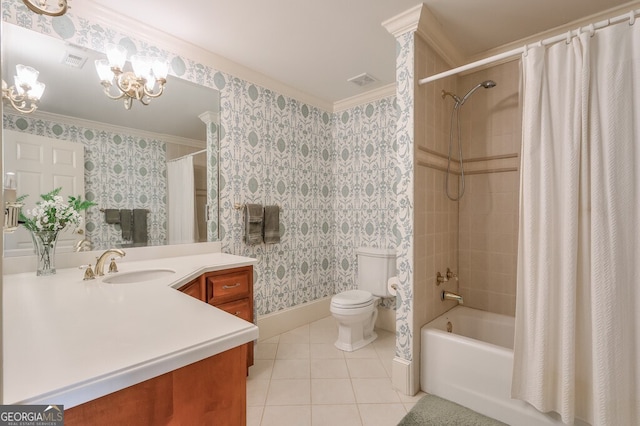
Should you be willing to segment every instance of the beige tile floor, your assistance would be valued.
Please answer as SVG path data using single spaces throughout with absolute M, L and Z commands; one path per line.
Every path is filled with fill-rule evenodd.
M 391 385 L 391 364 L 395 350 L 395 334 L 377 329 L 378 339 L 366 347 L 354 352 L 344 352 L 337 349 L 333 344 L 337 336 L 337 328 L 334 318 L 328 317 L 272 338 L 257 342 L 255 354 L 255 363 L 250 369 L 247 384 L 247 426 L 315 426 L 328 425 L 333 426 L 372 425 L 389 426 L 397 424 L 407 412 L 424 394 L 409 397 L 393 389 Z

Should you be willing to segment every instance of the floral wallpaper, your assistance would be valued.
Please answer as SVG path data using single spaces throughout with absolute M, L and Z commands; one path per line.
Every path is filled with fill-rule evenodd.
M 354 249 L 361 245 L 395 248 L 399 231 L 395 224 L 396 201 L 395 192 L 400 178 L 396 161 L 395 129 L 397 124 L 394 96 L 334 114 L 233 76 L 75 15 L 72 11 L 63 17 L 51 19 L 28 12 L 19 0 L 2 0 L 2 19 L 102 52 L 107 41 L 125 45 L 130 52 L 149 51 L 166 58 L 170 64 L 170 73 L 186 80 L 219 90 L 221 94 L 221 112 L 219 132 L 219 156 L 220 236 L 223 251 L 257 258 L 254 276 L 255 306 L 259 316 L 331 295 L 355 286 L 356 260 Z M 281 242 L 277 244 L 248 246 L 243 243 L 243 212 L 233 206 L 237 204 L 255 203 L 280 205 Z M 384 302 L 393 308 L 393 299 Z
M 330 135 L 332 121 L 329 113 L 245 81 L 227 76 L 221 98 L 221 114 L 223 129 L 220 144 L 220 185 L 221 207 L 220 211 L 222 246 L 223 251 L 257 258 L 255 269 L 254 301 L 258 314 L 266 314 L 331 295 L 334 290 L 332 273 L 334 265 L 332 210 L 332 142 Z M 234 204 L 255 203 L 280 206 L 281 239 L 279 244 L 246 246 L 243 241 L 243 211 L 234 208 Z
M 207 187 L 208 191 L 207 196 L 207 214 L 208 218 L 207 223 L 207 241 L 219 241 L 218 229 L 219 221 L 218 213 L 219 209 L 218 200 L 219 175 L 218 170 L 218 161 L 219 139 L 218 129 L 219 127 L 218 119 L 216 117 L 215 122 L 206 122 L 207 130 L 207 143 L 208 155 L 206 167 L 206 171 Z
M 333 173 L 335 177 L 332 191 L 334 195 L 333 205 L 335 222 L 335 293 L 355 288 L 357 281 L 357 261 L 355 250 L 359 247 L 395 248 L 396 199 L 395 185 L 397 165 L 396 156 L 396 108 L 395 97 L 388 97 L 375 102 L 359 106 L 335 114 L 333 134 L 334 144 L 334 156 Z M 382 306 L 395 309 L 395 298 L 382 299 Z
M 413 112 L 415 79 L 414 72 L 414 53 L 415 33 L 407 32 L 396 38 L 397 50 L 396 69 L 398 113 L 397 128 L 398 157 L 397 195 L 398 209 L 397 213 L 398 239 L 398 252 L 397 273 L 399 284 L 396 309 L 396 355 L 408 361 L 412 361 L 414 352 L 413 337 L 414 333 L 412 312 L 413 308 L 413 269 L 414 179 L 414 117 Z
M 83 144 L 85 148 L 84 168 L 85 180 L 85 198 L 98 204 L 86 211 L 86 237 L 93 243 L 93 249 L 104 249 L 116 246 L 126 246 L 132 242 L 123 240 L 120 226 L 105 223 L 104 214 L 98 208 L 128 209 L 148 209 L 147 223 L 148 227 L 148 245 L 163 245 L 166 241 L 166 166 L 165 157 L 166 145 L 162 140 L 139 137 L 129 133 L 110 131 L 73 125 L 42 119 L 29 115 L 19 115 L 6 110 L 3 116 L 3 128 Z

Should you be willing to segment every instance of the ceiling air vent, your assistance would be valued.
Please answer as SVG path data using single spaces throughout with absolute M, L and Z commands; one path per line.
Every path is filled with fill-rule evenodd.
M 71 67 L 81 69 L 87 61 L 88 57 L 81 52 L 76 51 L 72 51 L 66 50 L 63 57 L 61 63 Z
M 347 81 L 355 84 L 361 87 L 365 86 L 377 81 L 377 79 L 370 75 L 366 73 L 365 73 L 358 75 L 347 80 Z

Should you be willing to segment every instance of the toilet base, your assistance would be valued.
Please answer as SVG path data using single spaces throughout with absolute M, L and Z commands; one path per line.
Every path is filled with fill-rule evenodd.
M 368 338 L 360 340 L 354 343 L 347 343 L 338 339 L 334 344 L 339 350 L 350 352 L 355 351 L 364 347 L 372 342 L 377 339 L 377 334 L 373 331 Z
M 338 324 L 338 338 L 334 344 L 339 350 L 350 352 L 355 351 L 369 344 L 378 338 L 374 330 L 375 322 L 378 315 L 378 311 L 375 304 L 367 309 L 369 312 L 357 315 L 341 315 L 334 310 L 332 313 Z

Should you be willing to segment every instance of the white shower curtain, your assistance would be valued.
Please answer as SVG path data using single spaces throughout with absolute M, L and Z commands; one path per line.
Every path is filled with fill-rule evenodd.
M 640 24 L 630 25 L 628 21 L 577 37 L 551 46 L 530 48 L 523 58 L 524 86 L 523 135 L 515 347 L 512 397 L 527 401 L 541 411 L 559 413 L 564 423 L 571 424 L 576 416 L 594 425 L 640 425 L 640 200 Z
M 177 160 L 167 162 L 168 202 L 167 240 L 169 244 L 191 243 L 195 242 L 196 221 L 195 220 L 195 198 L 194 193 L 195 189 L 194 177 L 193 156 L 187 156 Z

